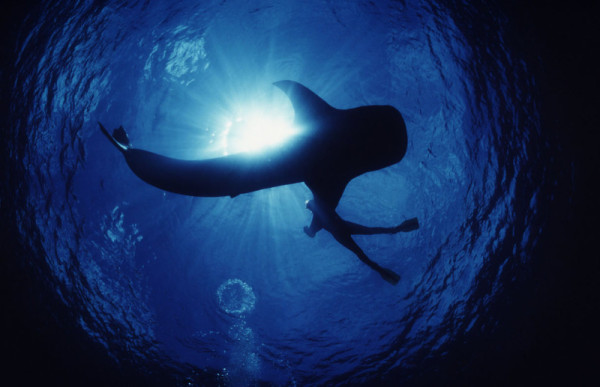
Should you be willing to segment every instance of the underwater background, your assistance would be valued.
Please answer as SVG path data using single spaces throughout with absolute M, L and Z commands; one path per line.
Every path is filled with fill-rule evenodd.
M 3 376 L 19 379 L 19 384 L 236 386 L 259 385 L 518 385 L 535 383 L 587 385 L 598 362 L 597 332 L 599 255 L 593 248 L 597 237 L 598 117 L 598 71 L 591 58 L 599 52 L 597 6 L 556 6 L 549 2 L 415 1 L 70 1 L 26 2 L 3 6 L 2 83 L 2 290 Z M 177 158 L 209 158 L 239 151 L 264 132 L 236 137 L 229 127 L 254 112 L 290 123 L 294 114 L 288 99 L 271 83 L 284 79 L 300 81 L 336 108 L 390 104 L 403 114 L 408 130 L 408 152 L 400 163 L 351 181 L 337 209 L 342 218 L 368 225 L 391 226 L 418 216 L 421 228 L 410 233 L 354 237 L 372 259 L 402 275 L 398 286 L 390 286 L 323 231 L 311 240 L 301 230 L 311 219 L 303 203 L 312 196 L 302 183 L 228 198 L 195 198 L 162 192 L 138 179 L 98 129 L 98 120 L 110 129 L 124 125 L 134 146 Z

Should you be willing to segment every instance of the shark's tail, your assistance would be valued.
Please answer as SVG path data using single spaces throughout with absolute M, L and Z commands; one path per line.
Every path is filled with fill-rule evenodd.
M 131 148 L 131 144 L 125 129 L 121 126 L 113 131 L 112 136 L 105 127 L 99 122 L 98 123 L 101 130 L 106 137 L 116 146 L 118 150 L 124 153 Z

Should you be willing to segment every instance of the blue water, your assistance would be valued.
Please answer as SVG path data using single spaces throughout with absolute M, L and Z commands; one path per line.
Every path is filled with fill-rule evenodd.
M 527 63 L 505 44 L 509 20 L 495 9 L 428 1 L 308 1 L 48 2 L 28 21 L 32 27 L 20 36 L 12 94 L 13 127 L 11 153 L 23 174 L 14 190 L 20 199 L 16 214 L 21 240 L 37 252 L 28 264 L 38 267 L 79 328 L 118 364 L 169 368 L 182 384 L 258 385 L 358 384 L 421 373 L 424 362 L 447 357 L 453 342 L 474 332 L 489 332 L 488 307 L 505 287 L 527 273 L 546 225 L 545 211 L 556 204 L 553 189 L 568 182 L 555 177 L 557 144 L 541 127 L 536 98 L 536 80 Z M 97 120 L 110 128 L 125 126 L 134 146 L 177 158 L 209 158 L 232 152 L 226 140 L 227 123 L 256 108 L 291 122 L 293 113 L 287 98 L 271 83 L 284 79 L 300 81 L 338 109 L 373 104 L 393 104 L 405 117 L 409 141 L 406 157 L 398 164 L 351 181 L 337 211 L 343 218 L 367 225 L 392 226 L 417 216 L 422 228 L 411 233 L 355 237 L 370 258 L 402 275 L 398 286 L 390 286 L 324 231 L 311 240 L 302 231 L 312 215 L 303 206 L 312 193 L 301 183 L 228 198 L 193 198 L 163 192 L 140 181 L 98 129 Z

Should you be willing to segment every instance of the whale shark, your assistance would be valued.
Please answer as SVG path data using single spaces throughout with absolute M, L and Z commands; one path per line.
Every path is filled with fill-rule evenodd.
M 374 105 L 345 109 L 334 108 L 307 87 L 295 81 L 283 80 L 272 83 L 284 92 L 292 103 L 295 126 L 302 128 L 302 132 L 278 147 L 272 147 L 262 152 L 244 152 L 215 158 L 198 160 L 184 160 L 167 157 L 151 152 L 133 147 L 123 126 L 115 129 L 112 134 L 98 121 L 101 131 L 123 155 L 131 171 L 145 182 L 165 191 L 186 195 L 202 197 L 236 196 L 263 189 L 297 183 L 305 183 L 313 195 L 313 200 L 307 203 L 307 207 L 313 214 L 311 225 L 303 229 L 311 238 L 323 228 L 330 232 L 337 241 L 352 251 L 364 262 L 379 273 L 388 282 L 396 284 L 401 278 L 393 271 L 381 267 L 369 259 L 352 240 L 351 235 L 359 233 L 391 233 L 411 231 L 419 227 L 416 218 L 410 219 L 399 226 L 388 228 L 370 228 L 365 226 L 357 232 L 356 224 L 344 221 L 335 211 L 347 185 L 355 177 L 393 165 L 401 161 L 407 151 L 407 132 L 403 117 L 396 108 L 386 105 Z

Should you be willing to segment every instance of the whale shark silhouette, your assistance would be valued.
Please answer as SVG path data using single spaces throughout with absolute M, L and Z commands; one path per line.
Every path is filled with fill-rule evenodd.
M 306 87 L 294 81 L 285 80 L 273 83 L 290 98 L 295 114 L 294 122 L 296 126 L 302 127 L 303 132 L 281 146 L 268 149 L 260 153 L 249 152 L 202 160 L 182 160 L 167 157 L 132 147 L 123 126 L 114 130 L 112 136 L 100 122 L 99 127 L 107 137 L 123 154 L 131 170 L 144 181 L 160 189 L 175 193 L 200 197 L 235 196 L 253 191 L 290 184 L 304 182 L 313 194 L 313 200 L 307 203 L 307 208 L 313 212 L 313 218 L 310 226 L 303 229 L 312 238 L 322 227 L 330 232 L 337 241 L 352 251 L 364 262 L 379 273 L 388 282 L 396 284 L 401 278 L 393 271 L 381 267 L 367 257 L 351 238 L 351 234 L 393 233 L 418 229 L 417 218 L 409 219 L 399 226 L 388 228 L 370 228 L 342 220 L 335 210 L 348 183 L 354 178 L 364 173 L 381 169 L 399 162 L 404 157 L 407 147 L 407 135 L 405 123 L 399 111 L 391 106 L 364 106 L 346 110 L 334 108 Z

